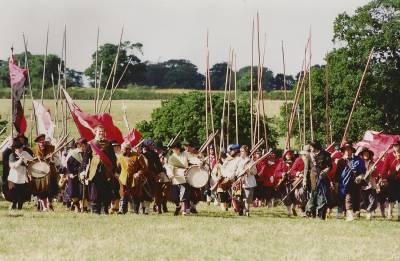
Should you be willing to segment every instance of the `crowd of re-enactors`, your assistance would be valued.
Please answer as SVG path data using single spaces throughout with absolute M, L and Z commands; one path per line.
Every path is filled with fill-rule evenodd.
M 55 148 L 46 139 L 46 135 L 40 135 L 36 138 L 34 147 L 30 150 L 26 137 L 19 135 L 13 139 L 8 148 L 3 151 L 3 180 L 2 191 L 5 198 L 11 202 L 10 209 L 22 209 L 25 202 L 30 202 L 36 206 L 38 211 L 54 211 L 54 202 L 61 202 L 70 211 L 101 214 L 123 214 L 130 213 L 148 215 L 151 211 L 160 214 L 172 211 L 175 216 L 196 215 L 198 202 L 220 206 L 221 211 L 232 211 L 241 216 L 249 216 L 252 208 L 273 208 L 280 204 L 284 204 L 287 215 L 321 219 L 334 218 L 344 218 L 347 222 L 364 217 L 369 220 L 380 216 L 392 221 L 396 201 L 399 209 L 397 219 L 400 220 L 400 142 L 393 144 L 392 149 L 375 165 L 373 152 L 367 147 L 354 148 L 351 142 L 335 145 L 331 152 L 326 151 L 318 141 L 311 142 L 298 152 L 286 149 L 279 158 L 274 151 L 267 152 L 257 149 L 252 152 L 247 145 L 232 144 L 218 152 L 213 145 L 207 145 L 206 153 L 199 153 L 197 146 L 190 141 L 175 142 L 169 147 L 157 147 L 152 139 L 144 139 L 139 146 L 133 146 L 128 141 L 121 144 L 106 139 L 104 127 L 99 125 L 94 128 L 95 138 L 90 141 L 80 138 L 68 144 L 61 152 L 53 154 Z M 198 185 L 197 181 L 207 172 L 205 184 Z M 174 202 L 175 210 L 168 209 L 167 202 Z M 188 181 L 188 172 L 192 173 Z

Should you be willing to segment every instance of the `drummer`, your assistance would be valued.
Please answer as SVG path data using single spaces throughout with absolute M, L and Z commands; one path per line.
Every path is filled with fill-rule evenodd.
M 51 158 L 48 159 L 46 158 L 54 152 L 55 147 L 46 141 L 46 137 L 44 133 L 36 137 L 35 142 L 36 143 L 33 149 L 33 153 L 38 159 L 46 161 L 50 166 L 50 174 L 49 172 L 50 178 L 48 190 L 44 192 L 37 195 L 39 204 L 37 209 L 43 211 L 54 210 L 52 203 L 53 198 L 57 195 L 58 191 L 58 185 L 56 169 L 55 164 L 55 155 Z
M 195 147 L 194 142 L 190 141 L 184 141 L 182 144 L 186 153 L 187 153 L 188 157 L 189 165 L 203 165 L 203 163 L 200 159 L 199 156 L 200 156 L 196 148 Z M 185 211 L 190 211 L 190 213 L 196 214 L 198 213 L 196 208 L 199 201 L 202 200 L 202 192 L 200 188 L 195 188 L 189 185 L 190 189 L 190 209 Z
M 27 166 L 29 161 L 33 160 L 33 158 L 28 152 L 24 151 L 24 145 L 18 141 L 14 141 L 12 148 L 13 152 L 9 158 L 9 163 L 10 171 L 8 177 L 8 190 L 6 194 L 6 199 L 12 203 L 9 209 L 22 209 L 23 203 L 30 200 L 30 196 L 29 189 L 27 171 Z

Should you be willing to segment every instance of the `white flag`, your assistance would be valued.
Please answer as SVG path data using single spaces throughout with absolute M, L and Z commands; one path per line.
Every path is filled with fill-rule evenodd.
M 51 117 L 49 109 L 45 108 L 42 104 L 36 101 L 33 101 L 34 105 L 37 122 L 38 132 L 38 134 L 45 134 L 47 140 L 52 142 L 53 141 L 54 129 L 55 126 L 51 119 Z

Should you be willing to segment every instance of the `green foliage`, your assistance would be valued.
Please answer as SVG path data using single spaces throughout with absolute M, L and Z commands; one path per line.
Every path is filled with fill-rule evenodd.
M 127 84 L 144 83 L 145 79 L 145 70 L 146 66 L 136 54 L 143 54 L 142 49 L 143 45 L 140 43 L 133 43 L 126 41 L 121 44 L 118 60 L 114 84 L 116 85 L 130 59 L 132 64 L 128 68 L 123 78 L 121 79 L 120 86 L 126 86 Z M 103 61 L 102 79 L 101 84 L 102 87 L 106 86 L 109 76 L 111 72 L 118 49 L 118 45 L 107 43 L 99 47 L 98 56 L 98 74 L 100 77 L 100 66 Z M 85 74 L 92 79 L 91 85 L 94 85 L 96 62 L 96 51 L 92 55 L 92 63 L 90 67 L 85 70 Z M 111 79 L 107 88 L 111 88 L 112 83 Z
M 27 57 L 29 68 L 29 73 L 31 84 L 33 89 L 41 89 L 43 73 L 44 55 L 34 55 L 28 52 Z M 63 63 L 60 58 L 56 55 L 52 54 L 48 54 L 46 62 L 46 68 L 44 86 L 45 88 L 52 89 L 53 84 L 52 81 L 52 75 L 54 78 L 54 84 L 58 84 L 58 66 L 60 65 L 62 73 L 61 78 L 62 83 L 63 81 L 63 69 L 64 71 Z M 66 68 L 67 78 L 67 86 L 82 86 L 82 73 L 72 69 Z M 8 61 L 0 61 L 0 87 L 5 88 L 10 88 Z M 16 61 L 20 64 L 21 67 L 25 67 L 25 56 L 24 52 L 19 54 L 15 54 Z M 28 82 L 25 83 L 28 85 Z
M 374 55 L 368 70 L 355 111 L 353 115 L 347 139 L 359 140 L 367 129 L 392 133 L 400 133 L 400 108 L 399 104 L 400 96 L 399 88 L 400 76 L 398 72 L 400 61 L 400 2 L 387 0 L 376 0 L 356 10 L 355 15 L 341 14 L 336 18 L 334 25 L 334 41 L 340 42 L 343 47 L 330 52 L 327 57 L 328 67 L 313 67 L 312 73 L 313 122 L 318 140 L 324 140 L 325 134 L 325 100 L 324 89 L 328 84 L 329 104 L 331 111 L 333 138 L 337 141 L 341 140 L 364 69 L 370 50 L 375 47 Z M 309 123 L 307 119 L 307 132 L 309 128 Z M 309 114 L 306 107 L 306 116 Z
M 170 87 L 174 88 L 179 87 L 190 87 L 196 89 L 201 89 L 204 85 L 204 76 L 199 73 L 197 67 L 188 60 L 180 59 L 173 59 L 165 62 L 153 64 L 148 64 L 146 68 L 146 83 L 153 86 L 166 87 Z
M 205 107 L 204 109 L 205 99 L 204 94 L 200 92 L 192 92 L 180 95 L 170 100 L 162 102 L 162 106 L 154 110 L 151 117 L 151 121 L 146 121 L 140 122 L 137 126 L 143 133 L 145 137 L 151 137 L 160 142 L 165 144 L 181 130 L 181 139 L 186 139 L 191 140 L 200 145 L 205 139 Z M 239 144 L 250 144 L 250 121 L 249 104 L 246 97 L 239 97 L 238 106 Z M 214 125 L 217 130 L 220 126 L 222 112 L 223 94 L 213 94 L 212 98 L 214 115 Z M 235 103 L 231 102 L 229 134 L 230 139 L 228 143 L 235 143 L 235 127 L 234 104 Z M 277 132 L 267 124 L 268 130 L 269 146 L 275 146 L 277 142 Z M 211 129 L 211 120 L 209 122 Z

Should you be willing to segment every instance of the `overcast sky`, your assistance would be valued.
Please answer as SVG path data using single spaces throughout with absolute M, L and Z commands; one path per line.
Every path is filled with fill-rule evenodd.
M 253 17 L 259 12 L 262 37 L 267 36 L 267 51 L 265 65 L 275 72 L 282 72 L 281 41 L 285 44 L 287 73 L 294 73 L 300 70 L 304 48 L 310 25 L 312 29 L 312 43 L 313 63 L 322 63 L 325 53 L 334 47 L 332 42 L 333 22 L 338 14 L 344 12 L 353 14 L 356 8 L 367 3 L 367 0 L 111 0 L 0 0 L 1 10 L 0 35 L 0 59 L 6 59 L 10 54 L 10 48 L 13 43 L 16 52 L 23 52 L 22 32 L 27 35 L 29 52 L 44 53 L 46 31 L 48 24 L 50 28 L 49 52 L 60 55 L 64 23 L 67 27 L 67 66 L 81 71 L 89 66 L 91 54 L 95 51 L 97 27 L 100 26 L 100 44 L 107 42 L 117 43 L 123 24 L 125 28 L 123 40 L 143 43 L 144 59 L 154 62 L 167 60 L 173 58 L 183 58 L 188 59 L 198 66 L 202 72 L 205 68 L 205 41 L 207 27 L 210 32 L 209 46 L 211 63 L 226 61 L 230 44 L 237 52 L 238 68 L 251 63 L 251 25 Z

